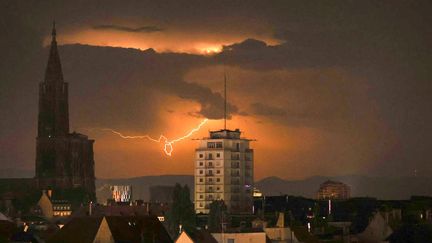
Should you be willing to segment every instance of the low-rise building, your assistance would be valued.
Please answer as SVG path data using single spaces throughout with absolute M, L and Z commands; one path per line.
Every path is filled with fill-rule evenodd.
M 62 242 L 63 243 L 74 243 L 78 242 L 83 243 L 103 243 L 126 242 L 160 242 L 169 243 L 173 242 L 164 227 L 155 216 L 106 216 L 102 217 L 94 216 L 87 216 L 85 217 L 74 217 L 61 229 L 49 239 L 45 242 L 50 243 Z
M 42 195 L 38 203 L 39 208 L 40 207 L 42 215 L 46 218 L 49 219 L 65 217 L 69 217 L 72 213 L 72 207 L 71 203 L 67 200 L 59 199 L 54 199 L 53 196 L 53 192 L 50 190 L 46 191 L 43 191 Z
M 203 230 L 197 230 L 197 231 L 189 233 L 188 233 L 184 231 L 180 234 L 175 242 L 176 243 L 217 243 L 216 239 L 207 231 Z

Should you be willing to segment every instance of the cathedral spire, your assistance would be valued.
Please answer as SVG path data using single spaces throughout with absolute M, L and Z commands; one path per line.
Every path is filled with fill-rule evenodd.
M 55 24 L 55 20 L 53 21 L 52 36 L 52 40 L 53 42 L 56 41 L 56 31 Z
M 50 49 L 49 57 L 46 69 L 45 76 L 45 82 L 63 82 L 63 78 L 62 69 L 60 61 L 60 59 L 57 47 L 56 34 L 56 30 L 55 21 L 53 21 L 52 35 L 52 39 Z

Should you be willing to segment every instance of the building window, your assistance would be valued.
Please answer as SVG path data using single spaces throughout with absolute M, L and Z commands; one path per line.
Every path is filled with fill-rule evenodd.
M 199 162 L 199 166 L 203 166 L 203 162 Z
M 209 162 L 208 166 L 209 164 L 209 166 L 213 166 L 212 162 Z
M 213 159 L 213 154 L 210 153 L 208 156 L 208 159 L 211 160 Z
M 217 178 L 216 181 L 219 182 L 220 182 L 220 178 Z
M 199 178 L 199 182 L 203 182 L 203 178 Z
M 203 174 L 203 170 L 199 170 L 199 174 Z
M 203 154 L 200 153 L 199 156 L 199 158 L 203 158 L 204 157 Z
M 208 142 L 207 145 L 208 148 L 216 148 L 216 144 L 213 142 Z
M 219 158 L 220 158 L 220 153 L 216 153 L 216 157 Z
M 220 170 L 218 170 L 217 169 L 216 174 L 220 174 Z
M 202 199 L 203 197 L 202 193 L 201 195 L 200 193 L 199 198 Z
M 222 142 L 216 142 L 216 148 L 222 148 Z
M 227 243 L 235 243 L 235 239 L 227 239 Z
M 213 179 L 211 178 L 209 178 L 209 182 L 213 182 Z
M 220 189 L 220 187 L 217 187 L 217 191 L 221 190 Z

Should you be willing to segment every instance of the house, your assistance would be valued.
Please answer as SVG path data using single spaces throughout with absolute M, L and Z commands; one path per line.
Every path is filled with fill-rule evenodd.
M 262 232 L 224 232 L 212 233 L 212 235 L 216 240 L 219 243 L 241 243 L 245 242 L 252 243 L 266 243 L 268 238 L 266 237 L 266 233 L 261 231 Z
M 207 231 L 203 230 L 197 230 L 197 231 L 189 233 L 185 232 L 187 231 L 182 231 L 182 232 L 179 236 L 175 242 L 176 243 L 217 243 L 216 239 Z
M 280 211 L 278 219 L 276 223 L 275 227 L 264 227 L 264 231 L 269 239 L 273 242 L 283 242 L 298 243 L 299 241 L 296 237 L 294 231 L 285 225 L 285 215 L 282 211 L 281 213 Z
M 154 216 L 86 216 L 73 218 L 61 229 L 49 239 L 48 238 L 47 243 L 53 242 L 72 243 L 78 242 L 83 243 L 107 243 L 122 242 L 126 243 L 145 242 L 164 242 L 168 243 L 173 242 L 165 229 L 159 220 Z
M 1 243 L 1 239 L 9 239 L 12 235 L 17 229 L 16 225 L 13 221 L 8 218 L 3 214 L 0 211 L 0 241 Z
M 53 198 L 51 190 L 46 191 L 44 190 L 40 199 L 38 203 L 39 208 L 40 207 L 42 215 L 46 218 L 49 219 L 68 217 L 72 214 L 72 207 L 70 202 L 66 200 L 56 199 Z
M 393 232 L 393 231 L 389 224 L 380 212 L 375 212 L 368 225 L 364 231 L 358 234 L 357 235 L 358 240 L 359 242 L 376 243 L 387 242 L 386 240 Z

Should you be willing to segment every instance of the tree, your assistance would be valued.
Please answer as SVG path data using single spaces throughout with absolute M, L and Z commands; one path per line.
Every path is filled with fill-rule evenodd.
M 214 232 L 218 232 L 222 230 L 222 224 L 226 223 L 228 221 L 228 217 L 227 208 L 223 200 L 216 200 L 211 203 L 208 218 L 208 224 L 209 230 Z
M 185 230 L 192 233 L 195 229 L 195 213 L 192 201 L 190 199 L 190 191 L 187 185 L 183 187 L 177 183 L 174 188 L 172 196 L 173 198 L 173 202 L 171 207 L 167 214 L 167 218 L 168 228 L 170 235 L 176 237 L 179 233 L 179 229 L 180 225 Z
M 390 243 L 431 243 L 432 241 L 432 226 L 428 224 L 404 224 L 404 225 L 394 232 L 388 239 Z

